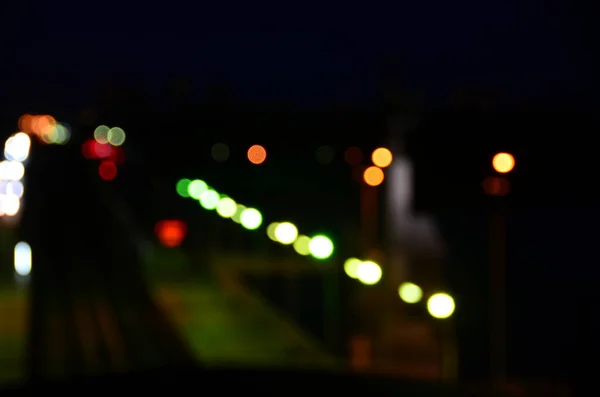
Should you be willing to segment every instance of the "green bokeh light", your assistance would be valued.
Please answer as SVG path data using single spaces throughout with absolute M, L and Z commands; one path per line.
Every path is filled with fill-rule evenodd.
M 293 246 L 294 250 L 299 254 L 305 256 L 311 255 L 310 254 L 310 238 L 307 236 L 301 235 L 294 241 Z
M 257 210 L 253 208 L 246 208 L 242 213 L 240 217 L 240 222 L 243 227 L 249 230 L 256 230 L 261 226 L 262 222 L 262 217 L 261 213 Z
M 220 200 L 219 194 L 215 191 L 210 189 L 202 193 L 199 199 L 200 205 L 204 208 L 208 210 L 212 210 L 216 208 L 217 208 L 218 205 Z
M 176 193 L 182 197 L 186 198 L 190 197 L 188 190 L 189 186 L 191 182 L 189 179 L 183 179 L 179 180 L 176 185 Z
M 203 181 L 198 179 L 191 181 L 188 186 L 188 195 L 192 198 L 198 200 L 200 199 L 201 195 L 209 189 L 207 184 Z
M 319 259 L 325 259 L 329 258 L 332 254 L 334 250 L 334 246 L 331 240 L 327 237 L 323 235 L 318 235 L 311 238 L 309 245 L 309 249 L 310 253 L 314 258 Z
M 220 200 L 217 207 L 217 213 L 221 216 L 225 218 L 230 218 L 235 215 L 237 208 L 237 206 L 234 200 L 230 198 L 226 197 L 221 199 Z

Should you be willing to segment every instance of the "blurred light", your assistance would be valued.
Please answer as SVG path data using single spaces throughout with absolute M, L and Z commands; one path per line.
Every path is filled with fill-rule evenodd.
M 237 204 L 236 212 L 235 213 L 232 217 L 231 219 L 236 223 L 241 223 L 241 215 L 246 209 L 245 205 Z
M 351 278 L 356 279 L 358 278 L 358 275 L 357 270 L 362 261 L 356 258 L 350 258 L 345 261 L 344 266 L 344 270 L 347 275 Z
M 334 152 L 332 148 L 329 146 L 322 146 L 317 149 L 316 154 L 316 158 L 319 163 L 325 165 L 330 164 L 333 160 L 334 156 Z
M 188 185 L 187 191 L 189 196 L 194 199 L 199 200 L 204 192 L 206 192 L 209 188 L 207 184 L 204 181 L 196 179 L 196 180 L 191 181 Z
M 375 166 L 370 166 L 364 171 L 363 176 L 364 181 L 367 185 L 375 187 L 381 185 L 384 180 L 384 173 L 379 167 Z
M 87 159 L 91 159 L 95 158 L 94 145 L 96 142 L 93 140 L 87 140 L 82 144 L 81 149 L 83 156 Z
M 31 140 L 28 135 L 22 132 L 18 132 L 7 140 L 5 144 L 4 153 L 5 159 L 22 162 L 28 158 L 31 145 Z
M 381 168 L 385 168 L 391 165 L 393 160 L 393 156 L 390 150 L 386 148 L 376 148 L 372 154 L 372 161 L 374 165 Z
M 122 165 L 125 161 L 125 152 L 123 148 L 121 147 L 111 146 L 111 152 L 109 156 L 107 158 L 114 162 L 118 165 Z
M 14 195 L 20 198 L 23 196 L 24 192 L 24 186 L 22 182 L 20 181 L 9 181 L 6 185 L 6 191 L 3 193 L 10 195 Z
M 436 293 L 430 297 L 427 303 L 427 307 L 430 314 L 432 316 L 435 318 L 442 319 L 449 318 L 453 313 L 455 309 L 455 303 L 453 299 L 450 295 L 443 293 Z
M 276 240 L 280 243 L 286 245 L 292 244 L 298 236 L 298 230 L 295 225 L 289 222 L 283 222 L 276 226 L 274 233 Z
M 495 176 L 491 176 L 484 179 L 483 185 L 482 183 L 485 194 L 493 196 L 506 196 L 510 191 L 510 183 L 506 178 L 502 177 Z
M 215 191 L 211 189 L 206 190 L 200 195 L 199 200 L 200 204 L 203 208 L 208 210 L 212 210 L 216 209 L 219 203 L 220 199 L 219 194 Z
M 106 181 L 111 181 L 115 179 L 117 175 L 117 167 L 115 163 L 111 161 L 102 161 L 99 166 L 98 171 L 100 178 Z
M 108 142 L 108 134 L 110 130 L 109 126 L 101 125 L 95 129 L 94 133 L 94 137 L 95 141 L 101 144 L 107 144 Z
M 364 261 L 359 264 L 356 270 L 357 278 L 360 282 L 366 285 L 375 285 L 381 280 L 382 276 L 382 271 L 379 265 L 374 262 L 370 261 Z
M 495 171 L 499 173 L 508 173 L 514 169 L 515 163 L 515 159 L 511 154 L 502 152 L 497 154 L 493 157 L 492 164 Z
M 26 133 L 33 133 L 33 124 L 34 116 L 29 114 L 24 114 L 19 118 L 18 125 L 20 130 Z
M 187 232 L 187 227 L 183 221 L 177 220 L 165 220 L 157 223 L 155 227 L 155 232 L 159 240 L 164 246 L 172 248 L 180 245 L 184 238 Z
M 345 160 L 348 164 L 353 165 L 358 165 L 362 162 L 363 158 L 363 154 L 361 149 L 357 147 L 350 147 L 345 151 L 344 156 Z
M 399 296 L 403 301 L 407 303 L 412 304 L 419 302 L 422 298 L 423 294 L 422 289 L 418 285 L 408 282 L 404 282 L 399 286 L 398 291 Z
M 269 224 L 266 231 L 268 238 L 274 241 L 277 241 L 276 234 L 275 236 L 275 231 L 277 227 L 279 224 L 278 222 L 274 222 L 270 224 Z
M 179 180 L 176 185 L 176 191 L 179 196 L 186 198 L 190 197 L 189 192 L 188 194 L 188 189 L 191 182 L 189 179 L 183 179 Z
M 107 135 L 107 139 L 108 143 L 114 146 L 120 146 L 124 144 L 126 137 L 124 130 L 118 127 L 113 127 L 108 131 Z
M 70 140 L 71 134 L 70 128 L 67 124 L 63 123 L 57 123 L 56 127 L 52 135 L 52 143 L 62 145 L 66 144 Z
M 17 181 L 22 179 L 24 175 L 25 171 L 24 165 L 18 161 L 0 161 L 0 180 L 11 181 Z
M 254 145 L 249 148 L 247 155 L 248 159 L 251 163 L 256 164 L 261 164 L 265 162 L 267 155 L 266 149 L 263 146 L 259 145 Z
M 16 273 L 22 276 L 26 276 L 30 274 L 32 267 L 32 252 L 31 248 L 28 243 L 24 242 L 19 242 L 15 245 L 14 252 L 14 268 Z
M 309 245 L 309 249 L 310 253 L 314 258 L 319 259 L 325 259 L 329 258 L 332 254 L 334 250 L 334 246 L 331 240 L 327 237 L 322 235 L 318 235 L 311 238 Z
M 217 213 L 221 216 L 225 218 L 231 218 L 236 213 L 237 207 L 236 202 L 232 199 L 227 197 L 220 199 L 220 200 L 217 207 Z
M 94 141 L 91 144 L 93 158 L 101 159 L 105 159 L 109 157 L 110 157 L 113 152 L 113 147 L 108 144 L 104 144 Z
M 214 160 L 218 162 L 224 162 L 229 159 L 230 152 L 229 148 L 226 144 L 220 143 L 216 143 L 211 149 L 211 154 Z
M 254 230 L 260 227 L 262 223 L 262 217 L 261 213 L 257 210 L 253 208 L 246 208 L 242 213 L 240 217 L 240 222 L 243 227 L 249 230 Z
M 0 196 L 0 208 L 1 206 L 0 212 L 8 216 L 16 216 L 19 211 L 21 207 L 19 197 L 13 194 L 8 194 Z
M 37 115 L 39 116 L 34 116 L 32 124 L 33 132 L 35 134 L 46 143 L 52 143 L 52 136 L 55 130 L 57 124 L 55 119 L 49 115 Z
M 311 239 L 307 236 L 303 235 L 301 235 L 294 241 L 293 246 L 294 250 L 299 254 L 305 256 L 311 255 L 310 254 L 310 243 Z

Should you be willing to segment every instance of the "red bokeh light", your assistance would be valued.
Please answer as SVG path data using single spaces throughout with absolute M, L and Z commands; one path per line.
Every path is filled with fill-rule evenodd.
M 117 165 L 121 165 L 124 163 L 125 159 L 125 153 L 122 147 L 109 146 L 111 147 L 111 154 L 106 158 L 112 161 Z
M 94 141 L 92 140 L 87 140 L 82 144 L 81 148 L 83 156 L 87 159 L 91 159 L 95 158 L 95 154 L 93 149 L 93 145 Z
M 95 158 L 102 159 L 106 159 L 110 157 L 112 155 L 113 151 L 113 147 L 109 144 L 102 144 L 96 141 L 93 141 L 93 151 Z
M 82 145 L 82 153 L 86 159 L 105 159 L 110 160 L 114 162 L 119 165 L 123 163 L 124 159 L 124 151 L 120 148 L 114 147 L 109 144 L 102 144 L 92 139 L 85 141 Z
M 157 223 L 155 227 L 155 232 L 160 242 L 165 246 L 171 248 L 179 246 L 183 240 L 187 232 L 187 227 L 185 223 L 179 220 L 164 220 Z
M 115 163 L 111 161 L 102 161 L 98 169 L 99 175 L 102 179 L 106 181 L 110 181 L 114 179 L 117 175 L 117 167 Z

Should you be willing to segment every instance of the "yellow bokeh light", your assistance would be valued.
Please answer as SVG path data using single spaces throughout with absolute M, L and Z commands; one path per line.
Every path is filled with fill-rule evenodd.
M 282 244 L 287 245 L 291 244 L 295 241 L 298 236 L 298 230 L 295 225 L 289 222 L 282 222 L 277 225 L 274 231 L 274 234 L 277 241 Z
M 423 293 L 421 288 L 417 285 L 413 283 L 408 282 L 404 282 L 399 286 L 398 291 L 399 296 L 404 302 L 412 304 L 419 302 L 422 298 Z
M 435 318 L 441 319 L 445 319 L 450 317 L 454 313 L 455 307 L 455 303 L 452 297 L 445 293 L 436 293 L 429 298 L 427 304 L 427 308 L 431 316 Z
M 502 152 L 503 153 L 498 153 L 494 156 L 492 161 L 492 165 L 495 171 L 499 173 L 509 173 L 514 169 L 515 165 L 515 160 L 512 155 L 508 153 Z
M 393 156 L 390 150 L 382 147 L 383 148 L 377 148 L 372 154 L 372 161 L 374 165 L 381 168 L 385 168 L 391 165 L 393 160 Z
M 311 255 L 310 254 L 310 240 L 311 240 L 308 236 L 302 235 L 301 235 L 294 241 L 293 246 L 294 250 L 299 254 L 305 256 Z
M 360 264 L 361 264 L 361 260 L 356 258 L 350 258 L 345 261 L 344 266 L 344 270 L 347 275 L 351 278 L 355 279 L 359 277 L 358 276 L 357 271 Z
M 373 187 L 378 186 L 382 184 L 384 180 L 384 174 L 381 168 L 375 166 L 371 166 L 366 169 L 363 174 L 363 178 L 366 184 Z
M 277 241 L 276 234 L 275 236 L 275 231 L 277 227 L 279 224 L 278 222 L 274 222 L 270 224 L 269 224 L 266 231 L 268 238 L 274 241 Z
M 382 276 L 382 271 L 380 266 L 374 262 L 370 261 L 364 261 L 359 264 L 356 270 L 357 278 L 360 282 L 366 285 L 375 285 L 381 280 Z

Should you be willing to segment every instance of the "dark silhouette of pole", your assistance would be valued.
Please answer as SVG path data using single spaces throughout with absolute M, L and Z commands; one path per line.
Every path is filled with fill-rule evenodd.
M 506 380 L 506 231 L 507 227 L 506 222 L 506 217 L 501 197 L 499 199 L 490 220 L 490 267 L 491 319 L 490 323 L 491 327 L 491 372 L 494 385 L 499 386 L 503 385 Z

